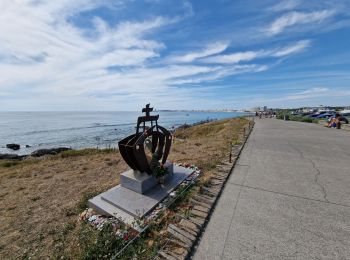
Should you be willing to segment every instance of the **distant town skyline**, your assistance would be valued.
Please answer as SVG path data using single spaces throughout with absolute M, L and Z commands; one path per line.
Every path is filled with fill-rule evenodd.
M 247 109 L 259 106 L 290 108 L 309 106 L 350 106 L 350 0 L 289 0 L 279 1 L 269 0 L 203 1 L 175 0 L 171 1 L 149 0 L 140 1 L 120 0 L 53 0 L 49 1 L 35 0 L 20 1 L 1 1 L 0 32 L 0 111 L 124 111 L 137 111 L 147 103 L 158 109 L 182 110 Z

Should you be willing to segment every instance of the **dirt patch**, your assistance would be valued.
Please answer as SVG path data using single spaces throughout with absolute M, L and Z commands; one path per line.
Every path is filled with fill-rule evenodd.
M 77 215 L 85 208 L 87 200 L 95 195 L 112 187 L 119 183 L 119 174 L 128 169 L 117 150 L 102 150 L 89 149 L 78 151 L 68 151 L 56 156 L 47 156 L 43 158 L 32 158 L 16 164 L 1 162 L 0 169 L 0 200 L 2 207 L 0 207 L 0 231 L 2 235 L 0 245 L 0 258 L 9 259 L 30 257 L 35 258 L 51 258 L 56 255 L 72 258 L 79 258 L 82 249 L 81 236 L 94 234 L 83 234 L 77 222 Z M 249 122 L 244 119 L 229 119 L 208 123 L 177 131 L 169 158 L 173 161 L 194 164 L 202 169 L 206 176 L 210 176 L 211 171 L 220 160 L 228 155 L 230 143 L 238 142 L 243 128 Z

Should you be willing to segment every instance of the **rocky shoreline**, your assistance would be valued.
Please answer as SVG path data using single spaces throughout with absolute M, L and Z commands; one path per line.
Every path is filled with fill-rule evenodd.
M 46 155 L 55 155 L 64 151 L 71 150 L 72 150 L 72 148 L 64 147 L 57 147 L 59 148 L 41 149 L 35 150 L 35 151 L 27 155 L 9 154 L 8 153 L 4 154 L 0 154 L 0 160 L 22 160 L 28 157 L 40 157 Z

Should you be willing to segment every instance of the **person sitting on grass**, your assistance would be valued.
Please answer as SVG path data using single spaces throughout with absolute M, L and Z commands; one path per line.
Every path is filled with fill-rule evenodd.
M 337 113 L 335 116 L 336 117 L 331 117 L 329 121 L 327 126 L 330 128 L 331 127 L 339 129 L 341 128 L 340 114 Z

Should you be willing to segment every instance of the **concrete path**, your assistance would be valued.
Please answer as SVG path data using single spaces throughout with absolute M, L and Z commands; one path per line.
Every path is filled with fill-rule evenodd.
M 269 119 L 256 119 L 256 125 L 226 185 L 194 256 L 195 260 L 216 259 L 350 259 L 350 133 L 346 131 L 325 128 L 318 125 Z

